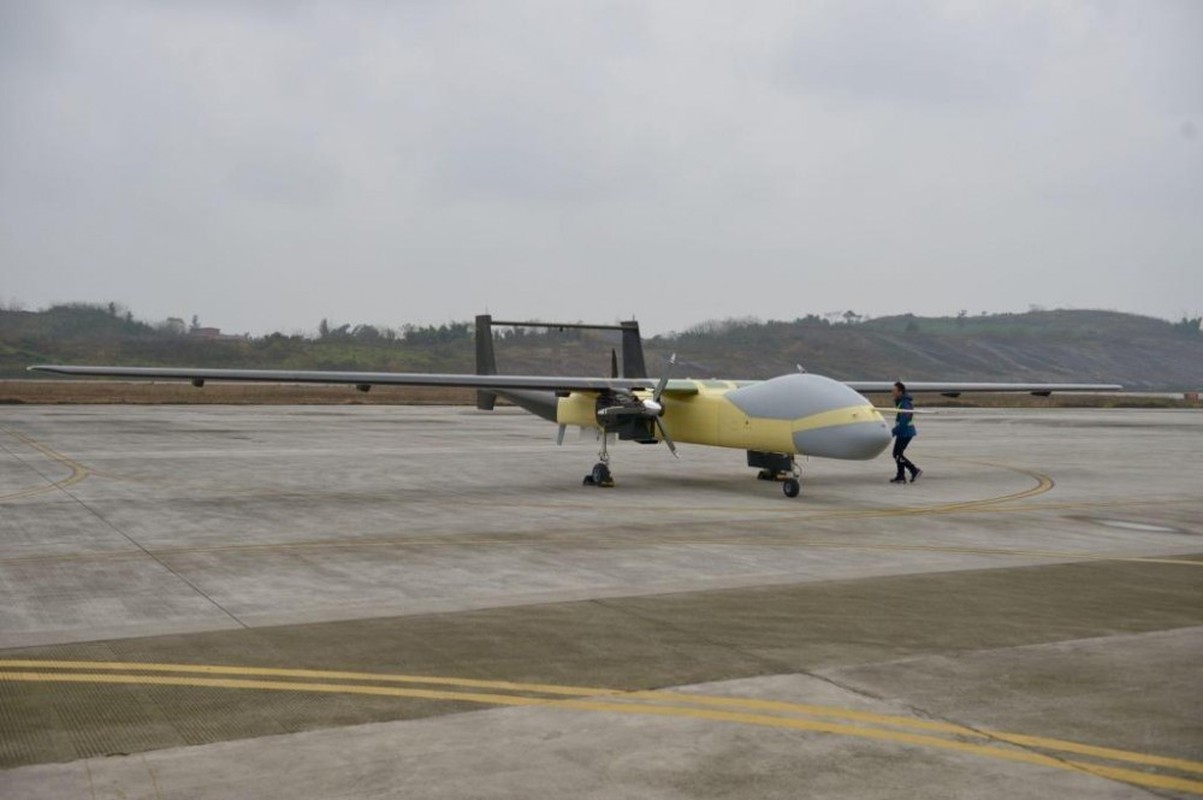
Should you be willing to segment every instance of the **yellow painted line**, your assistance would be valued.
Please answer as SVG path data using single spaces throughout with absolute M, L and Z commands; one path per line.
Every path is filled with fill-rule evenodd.
M 271 677 L 310 678 L 423 684 L 583 697 L 610 697 L 624 703 L 634 700 L 720 706 L 845 719 L 874 724 L 955 734 L 959 736 L 1003 740 L 1019 744 L 1195 772 L 1203 774 L 1203 762 L 1150 755 L 1042 737 L 972 728 L 958 724 L 835 707 L 781 701 L 652 690 L 630 691 L 593 687 L 354 671 L 190 664 L 59 660 L 0 659 L 0 669 L 56 669 L 182 673 Z
M 746 709 L 795 713 L 855 720 L 874 724 L 907 727 L 915 729 L 949 733 L 959 736 L 1003 741 L 1014 744 L 1093 756 L 1102 758 L 1203 774 L 1203 762 L 1153 755 L 1062 740 L 986 729 L 978 729 L 952 723 L 886 715 L 868 712 L 770 700 L 653 691 L 649 692 L 633 692 L 621 697 L 647 697 L 655 699 L 663 698 L 673 702 L 721 706 L 733 706 Z
M 518 695 L 487 694 L 471 692 L 453 692 L 444 690 L 326 683 L 307 683 L 288 681 L 155 675 L 17 672 L 16 672 L 0 672 L 0 681 L 67 683 L 84 683 L 130 685 L 152 685 L 309 692 L 314 693 L 343 693 L 471 702 L 490 705 L 548 705 L 561 702 L 547 698 L 535 698 Z
M 860 550 L 896 552 L 923 552 L 1023 558 L 1050 558 L 1089 561 L 1109 561 L 1137 563 L 1167 564 L 1197 567 L 1203 567 L 1203 560 L 1180 559 L 1148 556 L 1128 556 L 1113 554 L 1035 549 L 980 548 L 965 546 L 916 545 L 899 544 L 853 543 L 838 541 L 803 541 L 740 539 L 718 539 L 714 540 L 700 540 L 691 544 L 716 544 L 734 546 L 743 545 Z
M 1047 749 L 1062 750 L 1203 773 L 1203 763 L 1130 752 L 1060 740 L 996 731 L 986 731 L 951 723 L 835 707 L 753 698 L 738 698 L 655 690 L 628 691 L 596 687 L 574 686 L 370 672 L 191 664 L 57 660 L 0 659 L 0 669 L 55 669 L 213 674 L 268 677 L 287 677 L 425 684 L 585 697 L 612 697 L 621 702 L 636 700 L 721 706 L 835 718 L 978 738 L 1006 740 Z M 79 678 L 84 681 L 89 676 L 82 674 Z
M 92 553 L 53 554 L 0 558 L 0 564 L 12 564 L 88 560 L 119 560 L 144 558 L 149 556 L 165 558 L 194 554 L 230 552 L 269 552 L 330 549 L 335 550 L 428 546 L 512 546 L 540 542 L 574 543 L 575 539 L 507 537 L 483 539 L 380 539 L 259 544 L 218 545 L 205 547 L 172 548 L 150 551 L 132 550 Z M 1015 507 L 998 507 L 1049 492 L 1056 484 L 1051 477 L 1024 468 L 984 461 L 957 459 L 965 462 L 1017 472 L 1036 480 L 1036 485 L 1028 489 L 1000 496 L 921 507 L 849 510 L 815 514 L 804 518 L 806 522 L 959 513 L 1009 513 L 1071 508 L 1082 509 L 1107 506 L 1142 504 L 1141 501 L 1109 503 L 1057 504 Z M 982 548 L 951 546 L 802 541 L 779 541 L 745 538 L 734 540 L 709 539 L 685 540 L 671 539 L 659 540 L 641 539 L 642 543 L 666 544 L 716 544 L 758 546 L 784 546 L 863 550 L 932 552 L 1007 557 L 1029 557 L 1181 565 L 1199 567 L 1203 562 L 1194 560 L 1049 550 Z M 72 468 L 72 477 L 57 483 L 0 497 L 1 501 L 40 494 L 81 481 L 93 471 L 22 434 L 0 429 Z M 691 507 L 688 511 L 721 511 L 727 513 L 796 513 L 796 509 L 768 509 L 753 507 L 739 507 L 716 509 Z M 595 510 L 596 506 L 581 504 L 545 504 L 536 507 L 563 509 L 577 508 Z M 588 544 L 623 543 L 623 539 L 607 539 L 589 536 Z M 1166 502 L 1189 502 L 1183 499 L 1164 501 L 1147 500 L 1142 503 L 1162 505 Z M 538 504 L 520 504 L 529 508 Z
M 956 751 L 1002 760 L 1045 766 L 1068 771 L 1092 774 L 1138 785 L 1203 794 L 1203 781 L 1188 779 L 1084 762 L 1069 761 L 1024 750 L 1008 750 L 992 746 L 915 734 L 849 725 L 752 714 L 666 706 L 636 707 L 628 708 L 606 701 L 557 701 L 555 706 L 600 711 L 616 710 L 625 713 L 693 718 L 826 733 Z
M 1035 486 L 1012 493 L 976 499 L 924 506 L 868 508 L 832 511 L 807 514 L 795 504 L 784 504 L 769 506 L 751 504 L 734 506 L 681 506 L 639 504 L 638 508 L 641 513 L 660 511 L 742 514 L 788 515 L 805 522 L 853 519 L 974 512 L 993 509 L 996 505 L 1016 502 L 1046 493 L 1055 487 L 1055 482 L 1050 476 L 1022 467 L 983 461 L 960 460 L 964 463 L 971 463 L 1011 471 L 1032 479 L 1036 482 Z M 504 501 L 491 500 L 486 503 L 476 503 L 465 500 L 460 504 L 481 507 L 539 508 L 549 510 L 598 510 L 598 504 L 570 502 L 560 503 L 508 503 Z
M 911 509 L 900 509 L 886 516 L 920 515 L 956 513 L 967 510 L 981 509 L 1001 504 L 1015 502 L 1046 493 L 1055 487 L 1055 482 L 1050 476 L 1023 468 L 985 462 L 966 462 L 1004 469 L 1022 474 L 1036 481 L 1036 485 L 1028 489 L 1005 495 L 977 500 L 964 501 Z
M 786 515 L 803 522 L 853 519 L 863 516 L 909 515 L 927 513 L 946 513 L 950 505 L 870 508 L 828 511 L 807 515 L 795 505 L 766 506 L 749 503 L 745 505 L 717 506 L 698 506 L 638 505 L 640 513 L 663 511 L 691 513 L 736 514 L 743 516 L 760 515 Z M 1147 497 L 1105 502 L 1089 501 L 1029 504 L 1013 507 L 1001 505 L 1014 501 L 1009 495 L 957 502 L 953 506 L 965 502 L 976 504 L 974 508 L 956 508 L 957 513 L 1023 513 L 1047 510 L 1086 510 L 1100 508 L 1197 504 L 1201 498 L 1170 496 L 1152 499 Z M 487 505 L 491 508 L 499 507 L 548 510 L 548 511 L 597 510 L 599 506 L 581 503 L 550 503 L 490 501 Z M 461 505 L 471 505 L 484 508 L 486 504 L 463 501 Z
M 1203 559 L 1125 555 L 1094 552 L 1023 548 L 993 548 L 949 545 L 928 545 L 896 543 L 854 543 L 836 540 L 795 540 L 758 537 L 687 539 L 670 538 L 658 539 L 622 539 L 590 536 L 587 541 L 563 538 L 463 539 L 402 539 L 301 542 L 254 545 L 235 545 L 141 551 L 130 549 L 105 552 L 50 554 L 0 558 L 0 565 L 86 561 L 134 560 L 145 558 L 169 559 L 175 557 L 216 553 L 281 552 L 320 550 L 349 551 L 378 548 L 483 546 L 488 547 L 517 547 L 537 544 L 582 545 L 593 547 L 622 545 L 760 547 L 938 553 L 1007 558 L 1049 558 L 1061 560 L 1161 564 L 1203 568 Z
M 66 466 L 71 472 L 67 478 L 41 486 L 6 494 L 0 496 L 0 503 L 15 501 L 59 490 L 81 482 L 92 474 L 89 468 L 41 443 L 25 434 L 6 428 L 0 428 L 2 432 L 36 450 L 50 459 Z
M 0 679 L 23 682 L 96 683 L 126 685 L 160 685 L 325 693 L 342 693 L 417 698 L 509 706 L 537 706 L 587 711 L 700 719 L 831 734 L 916 746 L 950 750 L 996 759 L 1042 766 L 1105 777 L 1137 785 L 1203 794 L 1203 781 L 1145 772 L 1093 763 L 1070 761 L 1024 750 L 1010 750 L 987 744 L 979 744 L 921 734 L 875 728 L 866 728 L 848 724 L 691 707 L 649 705 L 616 700 L 554 699 L 395 687 L 223 678 L 210 678 L 156 675 L 46 673 L 38 672 L 0 672 Z
M 531 538 L 517 536 L 508 538 L 485 539 L 469 538 L 437 539 L 383 539 L 279 543 L 255 545 L 222 545 L 141 551 L 131 549 L 90 553 L 49 554 L 0 558 L 0 565 L 73 561 L 133 560 L 152 557 L 161 559 L 214 553 L 283 552 L 320 550 L 351 551 L 376 548 L 447 547 L 481 546 L 486 547 L 517 547 L 538 544 L 583 545 L 591 547 L 621 545 L 758 547 L 940 553 L 1009 558 L 1050 558 L 1063 560 L 1161 564 L 1197 567 L 1203 567 L 1203 559 L 1127 555 L 1111 553 L 1024 548 L 995 548 L 949 545 L 931 545 L 896 543 L 856 543 L 840 540 L 813 540 L 758 537 L 688 539 L 684 538 L 611 538 L 591 536 L 585 541 L 575 538 Z
M 585 696 L 622 694 L 622 690 L 593 687 L 570 686 L 446 677 L 328 670 L 164 663 L 118 662 L 53 660 L 0 659 L 0 669 L 74 669 L 115 671 L 126 670 L 155 672 L 311 678 L 427 684 L 541 693 L 558 695 Z

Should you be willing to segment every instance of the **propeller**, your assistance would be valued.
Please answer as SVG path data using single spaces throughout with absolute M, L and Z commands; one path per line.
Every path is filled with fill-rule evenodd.
M 655 387 L 651 398 L 640 400 L 633 398 L 634 402 L 629 404 L 614 405 L 598 411 L 598 416 L 604 418 L 638 417 L 652 420 L 659 434 L 660 439 L 666 444 L 674 457 L 679 458 L 676 446 L 664 425 L 661 418 L 664 412 L 662 397 L 667 387 L 672 369 L 676 362 L 676 354 L 673 354 L 668 361 L 667 368 Z
M 665 370 L 654 391 L 652 400 L 650 405 L 644 400 L 645 407 L 656 415 L 652 418 L 661 438 L 668 447 L 674 458 L 679 458 L 676 446 L 666 429 L 661 418 L 664 411 L 661 399 L 666 388 L 673 368 L 676 362 L 676 355 L 674 352 L 669 359 Z

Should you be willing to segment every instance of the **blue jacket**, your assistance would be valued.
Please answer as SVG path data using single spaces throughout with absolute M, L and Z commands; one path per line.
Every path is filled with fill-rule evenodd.
M 913 414 L 903 411 L 909 409 L 913 409 L 913 401 L 909 394 L 904 394 L 894 401 L 894 406 L 900 410 L 895 419 L 895 424 L 892 430 L 892 435 L 901 438 L 913 438 L 918 434 L 913 422 Z

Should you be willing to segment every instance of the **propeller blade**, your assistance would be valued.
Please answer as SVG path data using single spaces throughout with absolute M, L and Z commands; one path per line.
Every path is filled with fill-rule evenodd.
M 666 429 L 661 419 L 657 416 L 654 420 L 662 440 L 668 447 L 674 458 L 680 458 L 676 446 Z
M 611 378 L 615 379 L 620 378 L 617 354 L 615 349 L 611 349 Z
M 674 352 L 669 359 L 668 363 L 663 375 L 658 383 L 653 395 L 653 400 L 659 404 L 662 395 L 666 388 L 672 369 L 676 362 L 676 355 Z

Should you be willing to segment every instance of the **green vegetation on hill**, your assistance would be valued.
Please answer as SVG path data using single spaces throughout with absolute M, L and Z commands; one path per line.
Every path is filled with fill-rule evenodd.
M 704 371 L 717 375 L 741 374 L 752 378 L 778 374 L 798 363 L 808 370 L 847 380 L 898 378 L 906 380 L 1016 380 L 1062 382 L 1118 382 L 1131 389 L 1193 389 L 1203 384 L 1203 337 L 1196 319 L 1174 323 L 1152 318 L 1107 311 L 1059 310 L 997 315 L 926 318 L 906 315 L 838 325 L 813 317 L 781 322 L 734 321 L 727 323 L 709 323 L 684 334 L 650 343 L 663 352 L 674 348 Z
M 1061 310 L 1010 314 L 929 318 L 906 315 L 862 321 L 850 313 L 836 322 L 810 314 L 791 321 L 731 320 L 703 323 L 685 331 L 646 340 L 648 366 L 653 375 L 672 352 L 679 353 L 678 376 L 764 378 L 792 371 L 798 363 L 809 371 L 844 379 L 1084 381 L 1121 383 L 1130 389 L 1197 389 L 1203 382 L 1203 338 L 1197 318 L 1176 323 L 1118 312 Z M 191 327 L 178 318 L 154 325 L 139 321 L 120 305 L 71 304 L 36 312 L 0 310 L 0 377 L 28 377 L 25 368 L 34 363 L 75 363 L 232 368 L 326 369 L 377 371 L 474 372 L 473 326 L 467 322 L 395 329 L 366 325 L 332 327 L 323 319 L 317 337 L 285 336 L 205 338 L 194 317 Z M 606 374 L 612 348 L 619 348 L 617 335 L 584 331 L 498 330 L 498 364 L 509 373 Z

